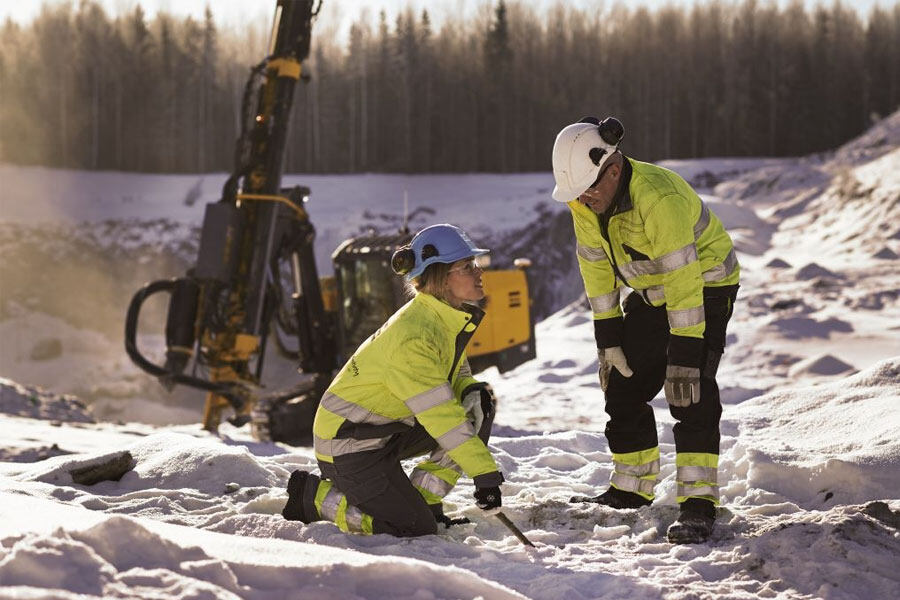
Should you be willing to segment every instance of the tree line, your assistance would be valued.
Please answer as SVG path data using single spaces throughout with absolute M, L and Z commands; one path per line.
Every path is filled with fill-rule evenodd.
M 799 0 L 780 8 L 776 2 L 708 0 L 690 7 L 577 9 L 561 2 L 540 13 L 524 2 L 500 0 L 469 18 L 449 17 L 436 29 L 428 12 L 403 11 L 389 22 L 383 11 L 373 24 L 361 15 L 352 25 L 347 42 L 338 42 L 332 28 L 313 29 L 313 47 L 304 70 L 312 76 L 296 90 L 285 168 L 286 172 L 504 172 L 548 170 L 551 144 L 559 128 L 585 115 L 615 115 L 626 125 L 625 152 L 641 159 L 719 156 L 793 156 L 833 149 L 900 106 L 900 5 L 873 8 L 865 20 L 839 0 L 809 9 Z M 139 7 L 113 18 L 91 0 L 46 7 L 27 27 L 8 20 L 0 28 L 0 161 L 14 164 L 150 172 L 203 172 L 231 170 L 248 68 L 263 59 L 249 50 L 264 47 L 260 26 L 226 33 L 217 29 L 210 9 L 202 21 L 159 13 L 150 21 Z

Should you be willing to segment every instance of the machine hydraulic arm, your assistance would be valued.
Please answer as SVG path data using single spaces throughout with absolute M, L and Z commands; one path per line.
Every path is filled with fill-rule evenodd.
M 285 150 L 295 89 L 302 76 L 302 61 L 309 55 L 314 0 L 278 0 L 268 56 L 252 70 L 244 93 L 242 129 L 235 153 L 235 169 L 225 183 L 220 201 L 206 205 L 197 260 L 184 277 L 149 283 L 134 295 L 126 319 L 126 351 L 135 363 L 170 388 L 179 383 L 207 391 L 203 427 L 216 432 L 225 409 L 233 408 L 232 422 L 239 425 L 248 422 L 258 393 L 267 341 L 273 318 L 278 319 L 286 302 L 293 307 L 291 332 L 299 338 L 301 368 L 308 373 L 328 374 L 335 368 L 334 327 L 324 309 L 313 252 L 315 231 L 304 207 L 310 189 L 301 186 L 285 189 L 281 186 Z M 166 331 L 166 364 L 153 364 L 137 348 L 137 329 L 140 309 L 147 298 L 162 291 L 170 294 Z

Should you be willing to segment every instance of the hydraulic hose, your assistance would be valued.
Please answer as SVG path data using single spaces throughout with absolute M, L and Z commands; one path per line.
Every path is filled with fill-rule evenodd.
M 142 355 L 137 346 L 136 338 L 139 315 L 144 302 L 152 295 L 162 292 L 167 292 L 171 294 L 178 284 L 178 279 L 152 281 L 136 292 L 129 305 L 125 326 L 125 350 L 134 363 L 149 374 L 176 384 L 182 384 L 199 389 L 212 392 L 226 398 L 236 411 L 243 407 L 244 403 L 242 387 L 238 384 L 218 383 L 168 370 L 152 362 Z

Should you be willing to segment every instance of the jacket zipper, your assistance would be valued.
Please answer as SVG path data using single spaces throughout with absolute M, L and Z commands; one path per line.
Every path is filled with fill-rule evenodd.
M 608 245 L 610 253 L 610 260 L 616 277 L 623 282 L 624 285 L 633 289 L 635 289 L 629 285 L 627 281 L 620 271 L 615 256 L 613 246 L 611 242 L 608 230 L 609 219 L 603 215 L 598 215 L 598 220 L 601 227 L 601 234 Z M 648 296 L 645 290 L 639 290 L 640 294 L 647 304 L 648 306 L 652 306 Z

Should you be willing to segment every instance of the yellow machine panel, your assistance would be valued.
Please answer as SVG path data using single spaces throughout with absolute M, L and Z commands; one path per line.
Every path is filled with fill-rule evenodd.
M 519 344 L 525 344 L 530 340 L 531 332 L 528 286 L 525 271 L 518 269 L 488 271 L 483 272 L 482 279 L 487 298 L 485 317 L 467 347 L 466 353 L 470 358 L 495 353 Z

